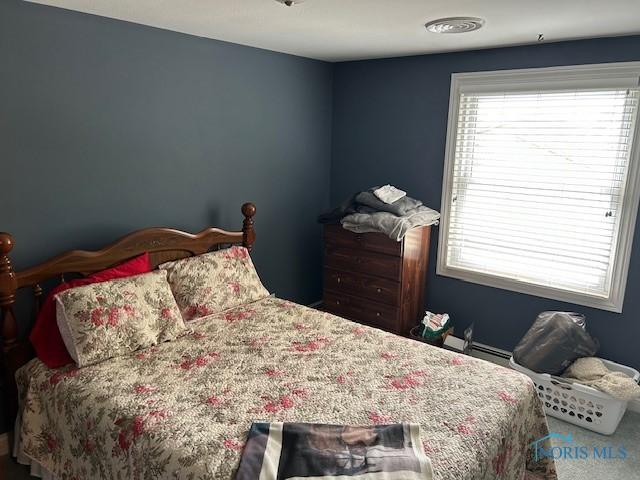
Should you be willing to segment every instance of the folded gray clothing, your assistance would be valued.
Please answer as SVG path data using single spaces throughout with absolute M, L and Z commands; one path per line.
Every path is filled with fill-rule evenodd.
M 363 205 L 358 205 L 355 209 L 355 211 L 350 212 L 347 214 L 354 213 L 359 213 L 368 214 L 379 213 L 379 211 L 371 207 L 370 207 Z
M 357 211 L 356 209 L 357 205 L 355 202 L 356 193 L 350 197 L 344 201 L 337 207 L 328 212 L 326 212 L 318 216 L 318 222 L 322 224 L 335 224 L 339 223 L 344 216 Z
M 408 196 L 402 198 L 391 204 L 388 204 L 378 199 L 371 190 L 361 192 L 355 196 L 355 202 L 359 204 L 367 206 L 379 212 L 388 212 L 398 216 L 404 216 L 408 214 L 416 208 L 423 205 L 421 201 L 412 198 Z
M 378 212 L 369 214 L 365 213 L 355 213 L 345 216 L 341 221 L 342 226 L 347 230 L 358 233 L 383 232 L 393 240 L 398 241 L 402 240 L 408 231 L 413 228 L 436 224 L 441 215 L 438 212 L 424 206 L 418 206 L 403 216 L 398 216 L 388 212 Z

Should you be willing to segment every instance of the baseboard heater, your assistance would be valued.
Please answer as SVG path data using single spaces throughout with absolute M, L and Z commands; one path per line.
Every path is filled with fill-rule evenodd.
M 484 344 L 476 342 L 472 342 L 472 348 L 473 350 L 492 355 L 508 360 L 511 356 L 511 352 L 494 347 Z

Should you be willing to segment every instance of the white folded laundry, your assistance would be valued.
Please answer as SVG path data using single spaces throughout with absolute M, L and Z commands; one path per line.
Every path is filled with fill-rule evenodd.
M 406 196 L 406 192 L 388 184 L 373 191 L 373 194 L 380 200 L 388 204 L 391 204 L 402 198 Z

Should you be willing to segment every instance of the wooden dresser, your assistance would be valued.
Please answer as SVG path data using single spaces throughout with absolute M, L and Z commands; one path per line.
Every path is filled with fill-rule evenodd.
M 382 233 L 356 234 L 343 229 L 341 225 L 325 225 L 324 234 L 325 249 L 324 256 L 324 283 L 323 308 L 328 312 L 401 335 L 408 335 L 410 329 L 418 323 L 424 314 L 424 296 L 431 227 L 423 227 L 410 230 L 402 242 L 395 242 Z

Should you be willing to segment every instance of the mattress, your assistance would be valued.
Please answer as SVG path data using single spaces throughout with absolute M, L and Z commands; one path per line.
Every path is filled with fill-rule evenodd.
M 251 422 L 299 422 L 356 425 L 387 424 L 398 422 L 419 423 L 421 447 L 432 462 L 435 480 L 556 478 L 552 459 L 534 460 L 529 444 L 549 433 L 545 416 L 531 379 L 515 371 L 360 325 L 332 315 L 269 296 L 264 300 L 188 323 L 191 332 L 178 339 L 81 369 L 70 366 L 51 370 L 35 358 L 17 372 L 20 398 L 19 454 L 58 478 L 153 479 L 231 479 L 234 475 Z

